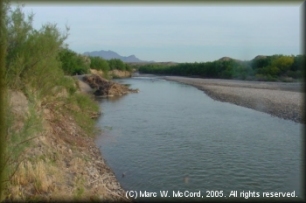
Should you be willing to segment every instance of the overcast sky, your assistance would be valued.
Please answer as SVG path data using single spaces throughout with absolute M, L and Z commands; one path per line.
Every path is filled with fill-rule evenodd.
M 69 36 L 66 42 L 72 50 L 81 53 L 88 51 L 112 50 L 123 56 L 135 55 L 142 60 L 185 62 L 198 62 L 213 61 L 225 56 L 248 61 L 258 55 L 271 55 L 275 54 L 296 55 L 301 53 L 301 24 L 301 3 L 283 4 L 210 4 L 206 3 L 188 4 L 112 4 L 108 3 L 84 4 L 28 4 L 24 8 L 25 13 L 35 13 L 33 24 L 35 28 L 40 28 L 42 24 L 49 22 L 57 24 L 63 32 L 66 24 L 70 27 Z

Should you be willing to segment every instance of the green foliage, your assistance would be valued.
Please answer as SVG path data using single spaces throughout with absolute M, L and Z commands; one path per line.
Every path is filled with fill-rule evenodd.
M 284 73 L 289 70 L 292 65 L 294 61 L 294 58 L 290 56 L 281 56 L 277 58 L 273 61 L 272 60 L 272 65 L 276 67 L 280 70 L 280 72 Z
M 265 75 L 269 76 L 268 75 L 276 77 L 277 76 L 280 74 L 280 70 L 277 66 L 273 65 L 269 65 L 271 66 L 268 66 L 261 68 L 256 72 L 259 74 Z
M 79 55 L 65 47 L 63 43 L 67 36 L 59 31 L 55 25 L 51 24 L 45 24 L 38 31 L 32 27 L 33 15 L 25 16 L 20 7 L 12 10 L 7 6 L 5 12 L 5 18 L 2 18 L 3 12 L 1 7 L 1 21 L 5 21 L 4 28 L 2 26 L 0 32 L 1 51 L 4 50 L 5 54 L 5 59 L 1 63 L 5 61 L 4 76 L 1 80 L 9 89 L 22 91 L 26 96 L 29 103 L 29 113 L 23 120 L 21 115 L 16 116 L 13 114 L 12 107 L 8 106 L 5 118 L 6 122 L 4 127 L 7 133 L 5 140 L 6 146 L 6 157 L 9 157 L 13 164 L 4 163 L 5 165 L 0 167 L 1 175 L 4 171 L 9 175 L 17 166 L 16 158 L 30 145 L 27 145 L 29 139 L 42 133 L 42 117 L 40 113 L 42 109 L 49 109 L 53 113 L 62 117 L 70 117 L 89 135 L 93 135 L 95 129 L 94 122 L 91 118 L 91 113 L 96 113 L 98 110 L 98 105 L 86 95 L 76 92 L 77 88 L 74 79 L 63 74 L 80 74 L 85 73 L 89 70 L 90 62 L 89 58 L 84 56 Z M 21 123 L 22 127 L 18 127 Z
M 251 65 L 254 70 L 268 66 L 270 62 L 270 57 L 258 57 L 260 58 L 256 58 L 251 61 Z
M 273 55 L 271 56 L 267 56 L 263 58 L 253 60 L 252 63 L 252 67 L 256 72 L 256 74 L 261 75 L 260 78 L 264 78 L 261 76 L 265 76 L 269 81 L 274 80 L 279 80 L 277 79 L 283 80 L 280 78 L 285 77 L 291 77 L 295 79 L 300 79 L 304 76 L 298 72 L 299 67 L 303 67 L 301 65 L 301 56 L 293 56 L 277 55 Z
M 7 53 L 5 75 L 5 80 L 10 88 L 23 90 L 29 86 L 39 93 L 46 95 L 59 78 L 63 77 L 63 72 L 60 67 L 60 61 L 57 60 L 58 52 L 62 45 L 67 35 L 61 34 L 56 27 L 56 25 L 49 24 L 43 25 L 40 30 L 36 30 L 31 26 L 32 18 L 31 14 L 25 21 L 25 17 L 20 8 L 19 7 L 15 10 L 9 12 L 6 26 L 8 31 L 7 38 L 8 43 L 6 53 Z
M 277 81 L 276 77 L 274 77 L 269 74 L 256 74 L 255 76 L 256 80 L 261 81 Z
M 43 128 L 41 116 L 37 109 L 37 102 L 34 95 L 28 92 L 28 112 L 24 115 L 20 115 L 20 112 L 16 113 L 16 106 L 14 111 L 12 106 L 8 101 L 8 96 L 5 101 L 8 103 L 5 115 L 5 119 L 6 121 L 5 126 L 7 133 L 5 141 L 6 147 L 3 154 L 3 160 L 5 165 L 3 165 L 4 169 L 4 177 L 7 185 L 7 180 L 10 179 L 16 170 L 19 164 L 22 160 L 22 155 L 25 149 L 32 147 L 33 143 L 31 141 L 39 136 L 43 132 Z
M 62 64 L 62 68 L 65 74 L 70 75 L 74 75 L 85 74 L 89 72 L 90 64 L 91 64 L 90 60 L 87 56 L 83 56 L 78 54 L 75 52 L 67 48 L 62 48 L 59 53 L 58 57 Z
M 76 93 L 77 89 L 76 83 L 77 83 L 76 79 L 73 78 L 69 76 L 63 76 L 65 77 L 61 77 L 56 83 L 57 87 L 62 87 L 68 91 L 69 95 L 72 95 Z
M 292 65 L 291 66 L 290 70 L 293 71 L 301 71 L 305 70 L 305 56 L 301 55 L 297 55 L 299 56 L 294 57 L 294 61 Z
M 73 95 L 67 98 L 65 102 L 67 104 L 67 108 L 66 109 L 67 113 L 71 114 L 78 125 L 79 126 L 85 131 L 86 135 L 90 136 L 94 136 L 95 132 L 95 120 L 94 120 L 90 118 L 90 114 L 95 113 L 99 111 L 99 107 L 97 103 L 87 95 L 81 94 L 73 94 Z M 72 109 L 69 107 L 74 106 L 74 105 L 78 107 L 79 110 Z
M 294 79 L 301 79 L 305 70 L 304 66 L 305 56 L 292 56 L 275 55 L 269 56 L 257 57 L 250 61 L 240 61 L 231 59 L 225 60 L 219 60 L 211 62 L 199 63 L 181 63 L 176 65 L 170 66 L 166 66 L 162 64 L 147 64 L 139 67 L 138 69 L 140 73 L 158 74 L 170 75 L 187 76 L 191 76 L 209 78 L 239 79 L 258 80 L 270 81 L 285 80 L 282 78 L 287 78 L 286 81 L 290 81 Z
M 90 57 L 91 62 L 90 64 L 90 68 L 93 69 L 100 70 L 104 72 L 102 73 L 106 73 L 108 72 L 110 68 L 108 62 L 102 58 L 100 57 Z
M 29 112 L 25 118 L 23 122 L 24 124 L 20 130 L 16 130 L 16 124 L 13 123 L 20 121 L 20 118 L 16 117 L 16 116 L 12 111 L 11 113 L 12 108 L 10 107 L 9 106 L 7 115 L 8 127 L 8 132 L 11 136 L 8 137 L 7 142 L 7 146 L 11 146 L 8 150 L 7 154 L 11 155 L 11 160 L 15 160 L 19 157 L 21 153 L 29 144 L 28 142 L 23 142 L 26 140 L 32 138 L 38 133 L 42 132 L 42 128 L 41 117 L 38 113 L 35 108 L 35 101 L 33 101 L 29 100 Z
M 59 32 L 55 25 L 49 24 L 43 25 L 40 30 L 35 30 L 32 26 L 32 14 L 26 18 L 19 6 L 14 10 L 8 10 L 6 28 L 8 30 L 7 39 L 8 43 L 7 50 L 7 60 L 5 72 L 6 76 L 5 80 L 10 89 L 18 89 L 23 91 L 27 96 L 32 95 L 42 100 L 42 105 L 49 105 L 53 102 L 55 103 L 61 100 L 68 102 L 73 100 L 77 103 L 71 103 L 78 106 L 82 109 L 94 109 L 96 112 L 98 108 L 90 99 L 83 95 L 80 95 L 76 92 L 77 88 L 74 80 L 68 76 L 64 76 L 64 73 L 69 74 L 78 74 L 87 73 L 89 69 L 90 63 L 89 57 L 79 55 L 65 47 L 63 43 L 67 36 Z M 89 118 L 83 115 L 84 120 Z M 65 96 L 65 92 L 69 93 Z M 62 94 L 62 96 L 57 96 Z
M 129 72 L 132 72 L 132 66 L 126 63 L 125 64 L 125 70 Z
M 110 59 L 108 62 L 110 69 L 110 70 L 114 70 L 115 69 L 124 71 L 126 67 L 124 63 L 119 59 Z

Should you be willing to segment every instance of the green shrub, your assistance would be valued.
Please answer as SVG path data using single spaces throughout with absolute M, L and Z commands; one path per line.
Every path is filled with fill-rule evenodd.
M 109 70 L 110 69 L 109 65 L 107 61 L 100 57 L 90 57 L 90 62 L 91 60 L 90 67 L 90 68 L 103 71 L 103 73 L 105 73 L 106 74 Z
M 20 121 L 23 125 L 21 129 L 16 129 L 15 122 L 17 119 L 21 119 L 21 115 L 15 116 L 12 112 L 12 106 L 8 106 L 5 113 L 5 149 L 5 157 L 3 156 L 6 160 L 12 160 L 10 165 L 4 160 L 4 166 L 0 167 L 0 175 L 4 172 L 10 175 L 18 166 L 16 160 L 30 145 L 29 139 L 36 136 L 43 131 L 41 110 L 46 108 L 52 111 L 52 114 L 59 115 L 64 118 L 70 117 L 89 135 L 94 135 L 95 129 L 95 121 L 91 118 L 91 114 L 96 113 L 100 107 L 89 97 L 78 92 L 74 79 L 63 74 L 80 74 L 88 72 L 90 64 L 89 58 L 84 56 L 79 55 L 65 47 L 63 43 L 67 36 L 59 31 L 55 25 L 51 24 L 44 24 L 41 29 L 37 30 L 32 27 L 33 15 L 25 16 L 20 7 L 12 10 L 7 6 L 5 12 L 5 22 L 4 27 L 1 27 L 1 46 L 5 45 L 5 56 L 4 81 L 1 77 L 1 82 L 8 86 L 8 89 L 22 91 L 26 96 L 29 103 L 29 113 L 24 119 Z M 9 104 L 7 99 L 6 104 Z
M 108 62 L 110 69 L 111 70 L 117 69 L 118 70 L 123 70 L 121 71 L 125 70 L 126 67 L 124 63 L 119 59 L 110 59 Z
M 62 64 L 62 68 L 65 74 L 70 75 L 76 75 L 85 74 L 89 72 L 90 64 L 90 59 L 85 56 L 79 55 L 75 52 L 67 48 L 62 48 L 59 53 L 59 60 L 60 60 Z
M 99 107 L 97 103 L 87 95 L 85 95 L 81 93 L 76 93 L 71 96 L 65 101 L 68 107 L 65 111 L 70 114 L 73 115 L 74 119 L 78 125 L 79 126 L 85 131 L 86 135 L 93 136 L 94 136 L 96 131 L 95 124 L 95 120 L 92 119 L 91 116 L 99 111 Z M 76 110 L 69 107 L 76 106 L 77 106 L 79 110 Z

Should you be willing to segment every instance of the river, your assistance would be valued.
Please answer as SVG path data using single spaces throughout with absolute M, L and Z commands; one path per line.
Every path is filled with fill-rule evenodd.
M 138 88 L 141 92 L 118 98 L 101 99 L 100 103 L 103 114 L 96 124 L 103 130 L 96 142 L 108 164 L 112 169 L 120 183 L 125 190 L 156 192 L 159 197 L 161 191 L 168 191 L 171 198 L 174 192 L 182 191 L 199 192 L 204 197 L 212 191 L 221 197 L 220 191 L 222 191 L 222 198 L 229 198 L 232 191 L 237 191 L 238 197 L 242 194 L 242 198 L 247 199 L 242 193 L 250 192 L 262 198 L 264 192 L 295 192 L 296 196 L 302 195 L 302 143 L 303 125 L 295 122 L 274 117 L 268 114 L 228 103 L 213 100 L 203 92 L 194 87 L 153 77 L 134 77 L 136 78 L 116 80 L 122 83 L 130 84 L 132 88 Z

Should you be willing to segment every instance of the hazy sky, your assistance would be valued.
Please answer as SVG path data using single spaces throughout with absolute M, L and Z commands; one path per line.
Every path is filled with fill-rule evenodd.
M 180 4 L 112 4 L 108 3 L 84 4 L 46 4 L 25 4 L 24 10 L 27 14 L 32 11 L 35 15 L 33 24 L 35 28 L 40 28 L 42 24 L 49 22 L 57 24 L 59 29 L 64 31 L 65 25 L 70 26 L 69 37 L 66 42 L 72 50 L 81 53 L 88 51 L 111 50 L 123 56 L 135 55 L 142 60 L 185 62 L 198 62 L 213 61 L 225 56 L 248 61 L 258 55 L 271 55 L 276 54 L 295 55 L 301 53 L 301 24 L 301 3 L 289 4 L 210 4 L 206 3 Z

